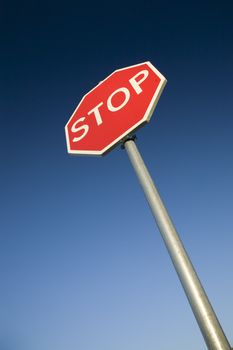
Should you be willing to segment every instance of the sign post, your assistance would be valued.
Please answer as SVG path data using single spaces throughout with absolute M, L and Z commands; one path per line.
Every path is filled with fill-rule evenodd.
M 230 350 L 231 348 L 204 290 L 191 262 L 179 237 L 166 209 L 151 177 L 134 141 L 134 138 L 130 138 L 125 141 L 123 145 L 127 153 L 143 190 L 159 229 L 179 278 L 187 297 L 195 317 L 205 340 L 208 349 L 213 350 Z
M 87 94 L 83 98 L 73 113 L 65 127 L 67 149 L 70 154 L 89 155 L 104 155 L 117 145 L 122 144 L 126 151 L 137 175 L 160 231 L 177 273 L 209 350 L 230 350 L 231 348 L 191 262 L 180 239 L 156 188 L 131 135 L 140 127 L 149 121 L 160 96 L 166 83 L 166 79 L 149 61 L 144 63 L 117 70 L 100 83 Z

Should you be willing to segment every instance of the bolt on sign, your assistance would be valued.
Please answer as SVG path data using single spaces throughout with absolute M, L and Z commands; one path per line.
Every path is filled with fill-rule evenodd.
M 68 153 L 74 154 L 95 155 L 103 155 L 121 142 L 124 138 L 149 121 L 164 87 L 166 83 L 164 76 L 149 62 L 143 63 L 116 70 L 84 96 L 67 123 L 65 129 Z

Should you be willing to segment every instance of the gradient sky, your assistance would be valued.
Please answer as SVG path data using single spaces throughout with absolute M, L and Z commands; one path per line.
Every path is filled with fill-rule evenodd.
M 68 156 L 66 149 L 64 126 L 83 95 L 116 69 L 150 60 L 168 81 L 150 123 L 137 133 L 137 144 L 148 166 L 228 338 L 233 346 L 233 237 L 232 233 L 233 163 L 232 157 L 233 143 L 233 8 L 232 1 L 181 1 L 87 2 L 63 1 L 9 1 L 1 4 L 1 129 L 1 156 L 0 333 L 0 350 L 136 350 L 205 349 L 205 344 L 202 337 L 125 151 L 118 148 L 103 158 Z

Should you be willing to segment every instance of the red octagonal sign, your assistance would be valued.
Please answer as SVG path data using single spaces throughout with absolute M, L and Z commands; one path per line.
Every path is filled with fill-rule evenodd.
M 68 153 L 76 154 L 103 155 L 119 143 L 128 135 L 144 124 L 149 121 L 162 91 L 167 81 L 160 72 L 149 62 L 139 64 L 121 69 L 115 71 L 84 96 L 71 117 L 65 127 Z

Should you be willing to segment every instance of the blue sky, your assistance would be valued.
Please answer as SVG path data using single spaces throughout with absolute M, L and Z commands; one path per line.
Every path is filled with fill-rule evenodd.
M 14 2 L 3 5 L 1 13 L 1 30 L 3 37 L 1 48 L 1 206 L 1 229 L 0 260 L 1 271 L 0 304 L 0 348 L 4 350 L 65 350 L 85 350 L 202 349 L 206 347 L 125 151 L 118 148 L 103 158 L 68 156 L 66 149 L 64 126 L 83 95 L 116 69 L 150 60 L 168 81 L 150 123 L 137 133 L 137 144 L 140 150 L 197 271 L 229 341 L 233 344 L 232 311 L 233 307 L 232 200 L 233 191 L 232 132 L 233 101 L 232 97 L 233 65 L 233 7 L 230 1 L 153 2 L 81 3 L 68 1 L 64 3 L 26 1 L 18 3 Z

